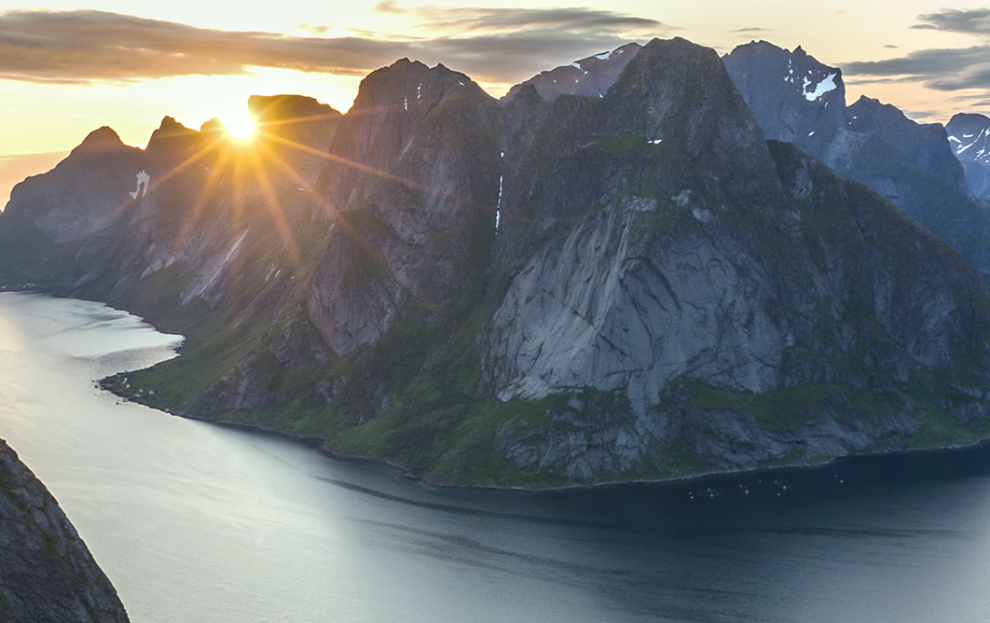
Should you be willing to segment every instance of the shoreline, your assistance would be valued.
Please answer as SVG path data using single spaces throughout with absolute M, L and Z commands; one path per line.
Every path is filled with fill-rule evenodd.
M 240 430 L 270 435 L 301 442 L 312 447 L 325 456 L 336 460 L 379 465 L 398 470 L 400 478 L 438 489 L 465 489 L 510 492 L 544 493 L 619 487 L 631 485 L 657 485 L 680 484 L 712 478 L 738 476 L 787 470 L 808 471 L 851 459 L 871 457 L 894 457 L 902 455 L 934 453 L 952 453 L 990 445 L 990 436 L 968 444 L 919 448 L 909 448 L 873 453 L 856 453 L 828 459 L 821 462 L 761 467 L 750 469 L 723 471 L 711 471 L 662 479 L 635 479 L 544 487 L 503 486 L 479 484 L 440 482 L 431 480 L 396 461 L 371 455 L 356 455 L 337 452 L 328 446 L 330 438 L 299 435 L 264 426 L 236 421 L 213 419 L 173 412 L 119 392 L 110 386 L 107 377 L 96 382 L 101 388 L 127 401 L 142 405 L 168 415 Z

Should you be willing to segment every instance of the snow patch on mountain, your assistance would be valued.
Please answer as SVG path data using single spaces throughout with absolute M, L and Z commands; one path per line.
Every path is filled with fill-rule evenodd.
M 806 77 L 804 80 L 804 98 L 809 101 L 814 101 L 818 99 L 826 93 L 836 89 L 836 85 L 834 80 L 837 74 L 833 72 L 817 84 L 813 89 L 809 91 L 808 87 L 811 83 Z
M 137 199 L 139 196 L 144 197 L 147 193 L 150 182 L 150 175 L 144 170 L 143 170 L 136 174 L 137 182 L 137 186 L 135 191 L 128 194 L 133 198 L 131 199 Z

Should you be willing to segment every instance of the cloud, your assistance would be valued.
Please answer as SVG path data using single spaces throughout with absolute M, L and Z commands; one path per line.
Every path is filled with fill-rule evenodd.
M 734 33 L 752 33 L 771 32 L 773 29 L 769 29 L 757 27 L 749 27 L 733 30 L 727 32 Z
M 10 11 L 0 15 L 0 77 L 39 82 L 126 81 L 188 75 L 228 75 L 245 74 L 251 66 L 328 72 L 353 75 L 408 55 L 412 50 L 408 44 L 352 38 L 293 37 L 261 32 L 232 32 L 198 28 L 177 23 L 93 10 L 71 11 Z
M 883 46 L 884 48 L 897 49 L 898 49 L 899 46 L 891 44 L 888 44 Z
M 377 11 L 410 15 L 420 20 L 419 28 L 451 34 L 461 34 L 469 32 L 510 35 L 521 31 L 560 32 L 565 35 L 583 34 L 600 37 L 607 34 L 613 35 L 635 30 L 667 31 L 671 28 L 655 20 L 626 15 L 609 11 L 584 8 L 541 8 L 529 9 L 507 8 L 455 8 L 428 6 L 405 9 L 399 8 L 396 2 L 381 2 L 375 7 Z
M 122 82 L 192 75 L 243 75 L 258 67 L 359 76 L 405 56 L 430 63 L 441 62 L 485 81 L 516 82 L 549 67 L 620 45 L 634 38 L 649 38 L 669 32 L 672 28 L 656 21 L 609 11 L 580 8 L 525 9 L 485 8 L 400 7 L 394 2 L 381 2 L 375 10 L 404 14 L 412 23 L 409 30 L 418 36 L 376 38 L 365 34 L 340 37 L 315 36 L 327 31 L 322 25 L 305 26 L 314 36 L 294 36 L 268 32 L 232 31 L 199 28 L 183 24 L 95 10 L 51 11 L 17 10 L 0 13 L 0 78 L 37 82 L 82 83 L 95 81 Z
M 913 29 L 925 29 L 977 34 L 990 35 L 990 9 L 979 9 L 962 11 L 951 9 L 944 9 L 938 13 L 918 15 L 918 20 L 925 23 L 912 26 Z
M 903 57 L 879 61 L 850 63 L 843 66 L 844 74 L 852 76 L 872 76 L 882 78 L 898 77 L 905 81 L 921 81 L 927 87 L 938 90 L 947 91 L 974 88 L 990 88 L 990 45 L 981 45 L 958 49 L 933 49 L 914 51 Z
M 913 120 L 920 120 L 937 117 L 941 115 L 941 111 L 917 111 L 902 109 L 904 115 Z
M 843 66 L 844 73 L 859 82 L 920 82 L 929 88 L 942 91 L 953 91 L 969 89 L 990 89 L 990 42 L 964 48 L 951 48 L 918 50 L 901 57 L 880 61 L 851 63 Z M 917 19 L 922 23 L 910 28 L 972 34 L 984 40 L 990 40 L 990 9 L 964 10 L 944 9 L 937 13 L 919 15 Z

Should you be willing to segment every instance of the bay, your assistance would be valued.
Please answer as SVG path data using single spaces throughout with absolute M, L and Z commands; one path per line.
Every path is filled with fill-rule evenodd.
M 54 494 L 116 587 L 134 623 L 220 622 L 425 621 L 986 621 L 990 610 L 990 448 L 857 458 L 814 469 L 725 476 L 693 481 L 548 492 L 522 492 L 435 488 L 401 478 L 394 469 L 331 459 L 301 441 L 171 416 L 118 398 L 97 388 L 97 379 L 173 357 L 182 338 L 161 334 L 135 317 L 97 303 L 22 293 L 0 293 L 0 433 Z

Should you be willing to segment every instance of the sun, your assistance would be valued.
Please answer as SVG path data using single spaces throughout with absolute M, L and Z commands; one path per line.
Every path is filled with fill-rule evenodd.
M 253 121 L 248 115 L 241 117 L 233 117 L 229 120 L 225 120 L 225 124 L 227 129 L 227 133 L 232 137 L 239 140 L 247 140 L 252 138 L 256 129 Z

